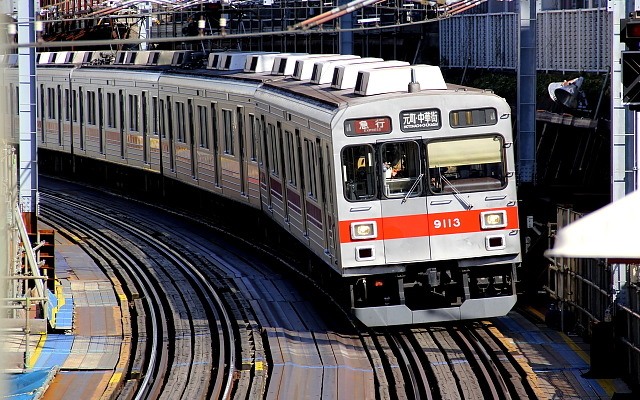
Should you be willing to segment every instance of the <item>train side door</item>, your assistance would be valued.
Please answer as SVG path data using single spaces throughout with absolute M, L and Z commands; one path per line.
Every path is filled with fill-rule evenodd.
M 46 92 L 44 84 L 40 84 L 38 89 L 39 99 L 37 100 L 38 104 L 39 112 L 37 113 L 39 118 L 37 120 L 36 131 L 40 133 L 40 137 L 39 142 L 44 143 L 46 142 L 46 130 L 45 125 L 46 127 L 45 116 L 45 107 L 46 101 L 45 96 Z
M 240 196 L 247 196 L 246 183 L 246 168 L 245 161 L 246 163 L 245 150 L 245 132 L 244 107 L 237 107 L 237 122 L 238 144 L 239 165 L 240 185 Z
M 286 199 L 285 209 L 286 213 L 286 220 L 289 225 L 290 230 L 296 237 L 301 237 L 305 234 L 302 210 L 302 200 L 300 188 L 300 170 L 297 165 L 299 148 L 298 150 L 296 143 L 296 137 L 300 137 L 300 130 L 294 129 L 295 135 L 290 128 L 285 127 L 283 136 L 281 139 L 282 146 L 283 176 Z
M 305 190 L 306 223 L 308 236 L 311 248 L 318 254 L 326 254 L 326 222 L 325 217 L 326 213 L 322 200 L 322 172 L 319 170 L 323 167 L 320 163 L 321 157 L 320 153 L 322 150 L 319 143 L 309 138 L 304 138 L 304 156 L 303 160 L 305 168 L 305 177 L 306 181 Z
M 212 138 L 212 150 L 213 155 L 212 160 L 212 165 L 214 176 L 214 185 L 217 189 L 221 187 L 220 183 L 221 179 L 220 156 L 220 138 L 219 134 L 220 130 L 218 114 L 218 103 L 212 102 L 210 105 L 211 116 Z
M 301 139 L 301 133 L 297 128 L 295 131 L 295 149 L 297 157 L 296 161 L 297 165 L 297 175 L 299 178 L 299 192 L 301 196 L 300 201 L 300 205 L 301 223 L 300 228 L 304 237 L 308 237 L 308 235 L 306 203 L 305 199 L 306 187 L 304 176 L 305 172 L 304 173 L 303 151 Z
M 262 209 L 266 212 L 272 213 L 271 199 L 270 192 L 271 188 L 270 179 L 270 174 L 272 161 L 272 157 L 270 143 L 271 130 L 273 129 L 273 125 L 266 122 L 264 115 L 261 115 L 261 154 L 262 159 L 260 171 L 260 188 L 262 207 Z
M 284 225 L 288 225 L 287 212 L 286 181 L 284 166 L 284 155 L 282 127 L 280 121 L 276 121 L 275 127 L 269 123 L 270 149 L 270 169 L 269 173 L 271 206 L 274 212 L 274 217 L 278 222 L 282 222 Z
M 126 158 L 126 148 L 128 140 L 126 133 L 125 120 L 125 106 L 124 91 L 120 89 L 118 94 L 119 108 L 119 122 L 120 144 L 120 158 Z M 82 144 L 82 138 L 85 137 L 81 127 L 80 136 Z M 82 108 L 80 114 L 82 120 Z M 80 93 L 80 97 L 82 100 L 82 93 Z M 81 149 L 83 146 L 81 143 Z M 83 125 L 81 122 L 81 126 Z
M 379 162 L 382 167 L 381 180 L 381 191 L 382 229 L 384 242 L 386 262 L 390 264 L 426 260 L 431 259 L 431 255 L 427 209 L 427 203 L 423 194 L 424 190 L 425 175 L 421 155 L 420 144 L 415 141 L 392 141 L 379 144 Z
M 197 149 L 198 143 L 196 142 L 194 118 L 194 107 L 192 99 L 188 99 L 187 111 L 188 113 L 188 130 L 189 138 L 188 143 L 190 150 L 191 172 L 191 176 L 196 179 L 198 175 L 197 166 Z
M 102 88 L 98 88 L 97 100 L 98 104 L 98 143 L 98 150 L 100 154 L 105 154 L 105 133 L 104 124 L 105 120 L 104 115 L 104 94 Z
M 62 100 L 62 90 L 61 85 L 57 85 L 56 96 L 57 118 L 57 126 L 58 130 L 57 135 L 57 142 L 58 146 L 63 146 L 63 117 L 62 112 L 63 114 L 62 105 L 63 107 Z
M 319 164 L 321 195 L 324 213 L 323 217 L 325 252 L 326 255 L 333 257 L 335 254 L 335 220 L 334 195 L 332 185 L 332 176 L 333 168 L 331 162 L 331 150 L 327 144 L 324 148 L 320 139 L 316 139 L 317 148 L 319 156 L 318 164 Z
M 173 174 L 175 171 L 174 144 L 174 132 L 173 115 L 173 111 L 172 98 L 169 96 L 167 96 L 166 107 L 167 105 L 167 120 L 166 118 L 167 127 L 166 131 L 167 135 L 167 145 L 168 155 L 169 169 Z
M 246 194 L 250 203 L 259 206 L 260 204 L 260 190 L 259 186 L 260 182 L 259 171 L 260 171 L 259 160 L 260 156 L 258 153 L 261 129 L 260 120 L 255 114 L 249 113 L 249 122 L 247 128 L 247 139 L 245 156 L 246 158 Z
M 70 150 L 71 154 L 75 154 L 75 135 L 74 137 L 76 125 L 78 121 L 77 117 L 78 115 L 78 107 L 77 90 L 73 89 L 71 92 L 71 115 L 69 135 Z
M 148 95 L 146 91 L 143 91 L 141 95 L 141 106 L 142 128 L 142 135 L 143 155 L 142 160 L 145 165 L 149 165 L 149 126 L 148 103 Z

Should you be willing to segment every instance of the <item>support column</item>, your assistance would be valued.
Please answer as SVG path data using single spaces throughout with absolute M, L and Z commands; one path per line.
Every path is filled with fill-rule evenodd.
M 35 43 L 35 10 L 33 1 L 20 1 L 18 8 L 18 43 L 19 95 L 19 172 L 19 200 L 24 221 L 28 231 L 33 233 L 37 232 L 37 214 L 38 196 L 37 189 L 38 185 L 36 125 L 37 108 L 36 101 L 35 49 L 31 44 Z
M 518 97 L 518 103 L 517 107 L 518 113 L 517 125 L 518 163 L 519 167 L 518 174 L 519 183 L 526 183 L 535 184 L 536 175 L 536 124 L 535 120 L 536 110 L 536 31 L 536 0 L 521 0 L 519 4 L 520 27 L 519 32 L 518 65 L 517 77 Z
M 351 11 L 340 18 L 340 28 L 344 30 L 339 31 L 339 53 L 344 55 L 348 55 L 353 54 L 353 31 L 348 29 L 353 29 L 353 17 Z M 348 1 L 344 0 L 340 0 L 339 5 L 345 5 Z

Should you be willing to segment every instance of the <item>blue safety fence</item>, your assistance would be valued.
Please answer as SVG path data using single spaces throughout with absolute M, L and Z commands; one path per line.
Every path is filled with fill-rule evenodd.
M 73 299 L 69 287 L 65 287 L 65 285 L 62 285 L 57 288 L 61 296 L 59 297 L 47 289 L 47 298 L 48 298 L 46 310 L 46 316 L 49 322 L 54 329 L 67 330 L 72 329 L 73 317 Z
M 4 375 L 5 384 L 4 385 L 6 392 L 4 398 L 14 400 L 29 400 L 41 398 L 44 391 L 59 370 L 57 366 L 52 368 L 27 373 L 10 375 Z

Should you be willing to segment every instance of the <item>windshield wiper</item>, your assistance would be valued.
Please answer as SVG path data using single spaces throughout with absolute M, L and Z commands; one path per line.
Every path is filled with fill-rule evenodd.
M 401 202 L 401 204 L 405 203 L 407 199 L 412 193 L 415 189 L 421 180 L 424 175 L 424 173 L 421 173 L 417 178 L 410 189 L 405 196 Z
M 462 197 L 460 192 L 457 189 L 444 175 L 445 174 L 441 174 L 440 176 L 443 181 L 453 190 L 454 194 L 454 195 L 460 202 L 464 204 L 468 211 L 469 210 L 474 206 L 471 204 Z

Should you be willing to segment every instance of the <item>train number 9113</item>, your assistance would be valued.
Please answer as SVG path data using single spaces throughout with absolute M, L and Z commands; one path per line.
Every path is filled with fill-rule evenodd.
M 461 222 L 459 218 L 446 218 L 442 219 L 439 219 L 433 220 L 433 226 L 435 229 L 446 228 L 459 227 L 461 226 Z

